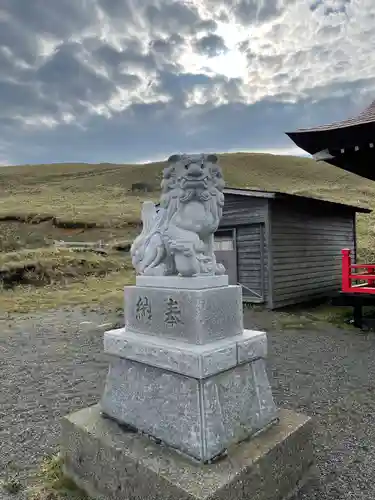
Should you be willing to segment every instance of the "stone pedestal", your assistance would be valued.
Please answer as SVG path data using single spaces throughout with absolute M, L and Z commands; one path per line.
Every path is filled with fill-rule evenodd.
M 265 332 L 243 330 L 241 288 L 229 285 L 226 276 L 204 278 L 148 277 L 137 278 L 137 285 L 125 289 L 125 327 L 105 332 L 104 349 L 109 357 L 109 370 L 101 403 L 64 418 L 62 426 L 62 453 L 65 474 L 90 495 L 99 500 L 124 500 L 130 498 L 155 500 L 285 500 L 301 487 L 313 471 L 312 431 L 310 418 L 284 410 L 278 411 L 275 406 L 266 372 L 267 341 Z
M 120 423 L 128 425 L 202 462 L 207 462 L 224 453 L 228 447 L 249 437 L 277 420 L 278 413 L 274 403 L 265 368 L 266 346 L 266 333 L 243 330 L 241 287 L 227 285 L 224 277 L 210 277 L 201 279 L 155 278 L 139 279 L 143 286 L 126 287 L 125 292 L 125 328 L 105 332 L 104 349 L 110 356 L 110 367 L 101 403 L 103 413 Z M 195 281 L 196 289 L 188 286 Z

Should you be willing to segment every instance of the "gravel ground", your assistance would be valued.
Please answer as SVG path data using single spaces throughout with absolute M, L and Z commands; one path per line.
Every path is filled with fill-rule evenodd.
M 0 458 L 0 478 L 15 467 L 21 480 L 25 480 L 38 465 L 40 459 L 57 451 L 59 438 L 59 419 L 71 411 L 96 403 L 103 387 L 107 369 L 107 362 L 102 352 L 102 332 L 115 324 L 120 317 L 103 313 L 76 308 L 72 310 L 62 310 L 26 317 L 0 319 Z
M 375 334 L 364 335 L 353 331 L 336 329 L 330 326 L 310 330 L 282 331 L 275 330 L 273 313 L 246 311 L 245 326 L 267 329 L 269 342 L 269 370 L 277 405 L 303 412 L 316 418 L 315 452 L 321 475 L 320 481 L 307 486 L 294 500 L 369 500 L 375 498 L 375 484 L 372 478 L 375 472 L 375 384 Z M 60 416 L 96 402 L 100 396 L 107 371 L 107 362 L 102 353 L 102 331 L 121 321 L 121 316 L 100 311 L 84 311 L 77 308 L 69 311 L 63 310 L 32 316 L 13 318 L 0 318 L 0 477 L 4 477 L 11 461 L 19 471 L 21 479 L 25 479 L 36 469 L 42 457 L 55 453 L 58 449 Z M 0 493 L 0 500 L 16 497 Z

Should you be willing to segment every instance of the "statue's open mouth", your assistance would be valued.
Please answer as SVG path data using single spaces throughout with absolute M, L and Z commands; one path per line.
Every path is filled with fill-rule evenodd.
M 185 188 L 195 188 L 200 187 L 207 188 L 208 184 L 208 177 L 206 176 L 197 177 L 191 176 L 185 176 L 182 180 L 182 187 Z

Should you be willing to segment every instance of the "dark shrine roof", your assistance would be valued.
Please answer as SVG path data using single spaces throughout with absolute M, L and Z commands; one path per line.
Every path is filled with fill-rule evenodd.
M 338 150 L 346 148 L 353 148 L 360 145 L 375 142 L 375 100 L 369 107 L 356 116 L 345 120 L 325 125 L 303 129 L 299 129 L 293 132 L 287 132 L 287 134 L 294 143 L 302 149 L 313 155 L 320 151 L 327 149 L 332 150 Z
M 268 191 L 256 189 L 233 188 L 229 187 L 224 189 L 224 194 L 239 196 L 243 196 L 263 198 L 300 202 L 302 203 L 307 202 L 314 202 L 318 204 L 323 204 L 327 206 L 334 206 L 349 209 L 359 213 L 370 213 L 373 211 L 366 207 L 362 207 L 328 200 L 320 198 L 313 197 L 276 191 Z
M 340 128 L 355 126 L 355 125 L 364 124 L 368 123 L 375 122 L 375 99 L 368 108 L 367 108 L 358 115 L 357 116 L 340 121 L 331 123 L 331 124 L 308 128 L 297 129 L 296 132 L 303 132 L 310 131 L 308 132 L 329 130 Z

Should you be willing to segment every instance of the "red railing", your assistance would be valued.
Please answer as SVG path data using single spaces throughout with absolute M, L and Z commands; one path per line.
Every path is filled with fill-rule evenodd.
M 351 253 L 351 249 L 344 249 L 341 251 L 342 255 L 342 292 L 347 293 L 360 293 L 375 294 L 375 264 L 352 264 Z M 354 284 L 353 282 L 358 282 Z

